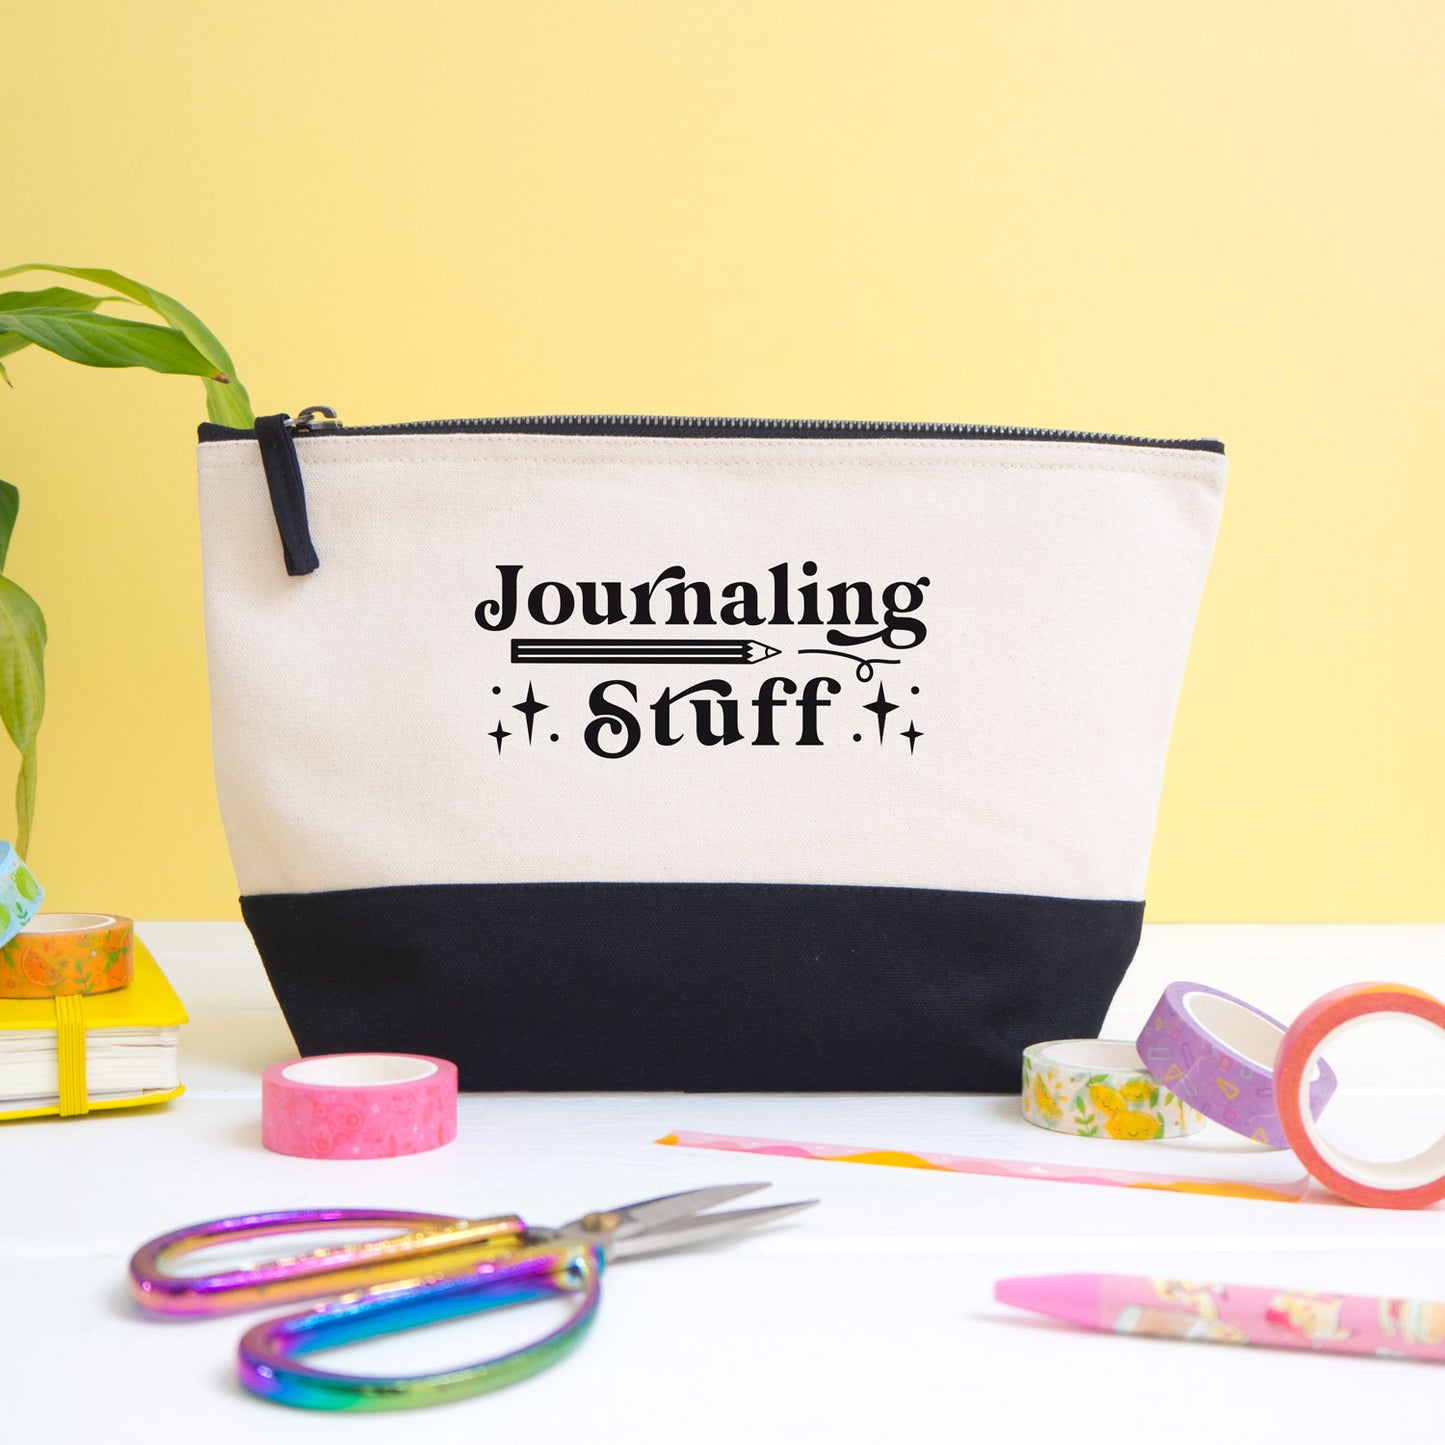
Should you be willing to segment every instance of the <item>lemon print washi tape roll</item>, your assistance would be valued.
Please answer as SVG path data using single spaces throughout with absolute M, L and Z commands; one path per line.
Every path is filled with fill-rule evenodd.
M 1148 1140 L 1184 1137 L 1202 1130 L 1206 1118 L 1157 1081 L 1143 1065 L 1134 1042 L 1082 1039 L 1051 1041 L 1028 1046 L 1023 1053 L 1023 1116 L 1028 1122 L 1058 1133 L 1122 1140 Z
M 28 925 L 0 948 L 0 999 L 29 999 L 98 994 L 126 987 L 132 982 L 134 964 L 132 920 L 116 915 L 80 913 L 41 913 L 30 920 Z

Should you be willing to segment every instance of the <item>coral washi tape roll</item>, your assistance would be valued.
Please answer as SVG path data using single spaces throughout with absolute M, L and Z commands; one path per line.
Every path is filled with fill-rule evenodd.
M 1079 1039 L 1047 1042 L 1029 1046 L 1023 1053 L 1023 1116 L 1029 1122 L 1052 1131 L 1087 1137 L 1106 1137 L 1122 1140 L 1142 1140 L 1184 1137 L 1204 1128 L 1205 1118 L 1150 1075 L 1144 1067 L 1135 1044 L 1125 1041 Z
M 42 998 L 103 993 L 127 986 L 133 979 L 133 926 L 130 919 L 106 914 L 58 913 L 37 915 L 0 950 L 0 998 Z
M 44 898 L 44 889 L 7 841 L 0 844 L 0 944 L 8 943 L 37 913 Z
M 1422 1207 L 1445 1198 L 1445 1135 L 1417 1156 L 1397 1161 L 1371 1161 L 1347 1154 L 1321 1137 L 1308 1104 L 1311 1074 L 1319 1054 L 1337 1034 L 1364 1022 L 1390 1016 L 1416 1020 L 1445 1033 L 1445 1004 L 1431 995 L 1403 985 L 1368 983 L 1348 986 L 1329 993 L 1307 1007 L 1287 1031 L 1279 1051 L 1275 1082 L 1279 1113 L 1288 1143 L 1314 1178 L 1345 1199 L 1365 1206 L 1402 1209 Z
M 1281 1149 L 1288 1145 L 1275 1102 L 1274 1078 L 1275 1060 L 1285 1032 L 1284 1025 L 1241 1000 L 1202 985 L 1180 981 L 1168 985 L 1137 1041 L 1139 1055 L 1155 1078 L 1209 1118 L 1246 1137 Z M 1317 1117 L 1336 1089 L 1336 1077 L 1324 1060 L 1319 1060 L 1309 1088 L 1312 1110 Z
M 306 1158 L 371 1159 L 421 1153 L 451 1142 L 456 1136 L 458 1077 L 455 1065 L 443 1059 L 403 1054 L 339 1054 L 312 1057 L 266 1069 L 262 1077 L 262 1124 L 264 1145 L 275 1152 Z

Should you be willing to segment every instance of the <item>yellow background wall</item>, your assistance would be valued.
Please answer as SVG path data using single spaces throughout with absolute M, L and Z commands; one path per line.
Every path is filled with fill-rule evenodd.
M 1176 726 L 1149 891 L 1153 920 L 1437 919 L 1445 915 L 1445 426 L 1444 8 L 1420 3 L 1119 0 L 892 0 L 886 3 L 353 0 L 219 5 L 3 0 L 0 33 L 6 83 L 0 259 L 113 266 L 181 297 L 225 339 L 260 411 L 328 402 L 353 422 L 532 411 L 639 411 L 964 420 L 1225 438 L 1232 458 L 1231 490 Z M 0 390 L 0 472 L 24 494 L 9 570 L 46 608 L 52 635 L 33 862 L 57 907 L 111 907 L 147 917 L 234 917 L 234 890 L 211 786 L 191 439 L 203 399 L 193 380 L 79 369 L 30 349 L 9 363 L 15 390 Z

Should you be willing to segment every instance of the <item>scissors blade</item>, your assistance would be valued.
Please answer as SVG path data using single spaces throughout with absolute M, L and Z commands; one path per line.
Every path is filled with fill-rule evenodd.
M 558 1228 L 556 1234 L 594 1236 L 607 1240 L 619 1240 L 654 1230 L 672 1221 L 689 1219 L 705 1210 L 768 1187 L 767 1183 L 747 1183 L 706 1187 L 655 1198 L 602 1211 L 594 1211 Z
M 646 1254 L 682 1248 L 729 1235 L 790 1216 L 818 1204 L 816 1199 L 716 1214 L 674 1219 L 626 1237 L 615 1237 L 608 1250 L 613 1259 L 626 1259 Z

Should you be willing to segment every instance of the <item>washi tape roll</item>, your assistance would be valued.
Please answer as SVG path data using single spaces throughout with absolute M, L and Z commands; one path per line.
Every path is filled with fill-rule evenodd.
M 458 1079 L 456 1065 L 443 1059 L 403 1054 L 339 1054 L 312 1057 L 266 1069 L 262 1077 L 262 1129 L 264 1146 L 280 1154 L 319 1159 L 374 1159 L 425 1152 L 451 1142 L 456 1136 Z
M 0 998 L 39 998 L 97 994 L 125 987 L 133 978 L 133 926 L 130 919 L 109 914 L 57 913 L 35 915 L 25 928 L 0 949 Z
M 1199 984 L 1180 981 L 1168 985 L 1137 1041 L 1139 1055 L 1154 1077 L 1207 1117 L 1254 1141 L 1283 1149 L 1287 1144 L 1275 1100 L 1274 1079 L 1275 1059 L 1285 1032 L 1284 1025 L 1239 999 Z M 1317 1117 L 1337 1087 L 1334 1072 L 1321 1059 L 1309 1087 L 1312 1111 Z
M 1079 1039 L 1047 1042 L 1028 1046 L 1023 1053 L 1023 1116 L 1028 1122 L 1052 1131 L 1080 1136 L 1132 1140 L 1175 1138 L 1193 1134 L 1204 1128 L 1205 1118 L 1152 1076 L 1144 1067 L 1135 1044 L 1125 1041 Z
M 0 842 L 0 944 L 7 943 L 36 916 L 44 897 L 44 889 L 9 842 Z
M 1279 1113 L 1287 1141 L 1311 1175 L 1343 1198 L 1364 1206 L 1401 1209 L 1422 1207 L 1445 1198 L 1445 1135 L 1417 1156 L 1397 1161 L 1373 1161 L 1351 1156 L 1322 1138 L 1310 1108 L 1311 1077 L 1320 1052 L 1340 1033 L 1368 1021 L 1388 1017 L 1413 1019 L 1445 1033 L 1445 1003 L 1429 994 L 1403 985 L 1367 983 L 1343 987 L 1323 996 L 1300 1013 L 1283 1038 L 1276 1067 L 1275 1084 Z

